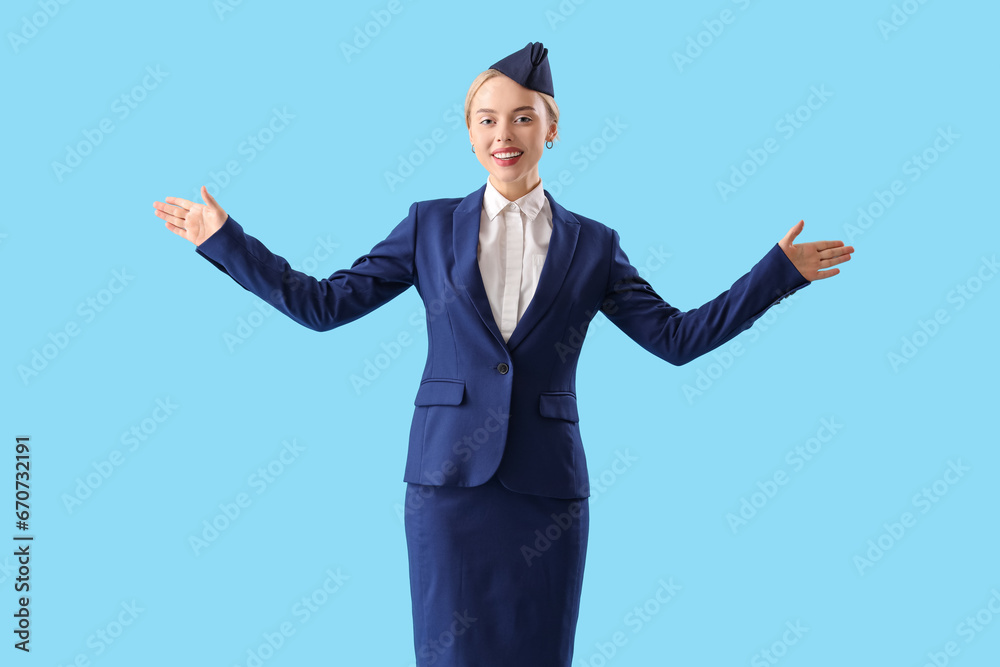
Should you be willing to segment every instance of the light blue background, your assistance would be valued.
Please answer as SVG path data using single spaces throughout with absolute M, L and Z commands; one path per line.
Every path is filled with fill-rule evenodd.
M 579 368 L 581 427 L 596 485 L 574 665 L 758 665 L 773 648 L 784 665 L 922 665 L 953 640 L 960 667 L 998 664 L 1000 615 L 969 637 L 960 624 L 986 607 L 998 589 L 996 325 L 1000 280 L 976 282 L 998 250 L 995 2 L 924 2 L 896 32 L 881 33 L 893 2 L 488 3 L 400 1 L 401 10 L 349 59 L 342 50 L 387 2 L 290 5 L 247 0 L 221 15 L 211 1 L 69 3 L 45 20 L 41 3 L 17 0 L 4 7 L 4 215 L 0 223 L 0 269 L 4 303 L 2 397 L 3 506 L 12 506 L 13 437 L 32 436 L 32 653 L 12 649 L 14 558 L 0 557 L 2 664 L 69 665 L 81 654 L 94 665 L 239 665 L 285 622 L 296 630 L 263 665 L 411 665 L 413 650 L 404 532 L 397 512 L 412 402 L 427 350 L 415 290 L 351 325 L 320 336 L 277 314 L 255 317 L 257 300 L 163 227 L 151 204 L 168 196 L 192 198 L 234 159 L 241 171 L 216 191 L 222 207 L 271 249 L 320 277 L 347 266 L 387 234 L 415 200 L 467 195 L 486 181 L 457 116 L 469 84 L 481 70 L 532 40 L 549 47 L 563 138 L 539 163 L 543 180 L 562 205 L 618 229 L 627 254 L 666 300 L 687 310 L 725 291 L 801 218 L 807 222 L 800 240 L 843 239 L 857 248 L 840 276 L 810 286 L 741 336 L 741 356 L 707 356 L 677 369 L 649 355 L 602 318 L 591 330 Z M 773 136 L 780 148 L 725 202 L 716 185 Z M 188 541 L 242 492 L 252 503 L 198 555 Z M 789 480 L 735 533 L 726 518 L 779 471 Z M 445 138 L 402 183 L 390 188 L 384 176 L 438 129 Z M 37 375 L 22 378 L 19 369 L 72 322 L 80 329 Z M 104 118 L 115 128 L 68 174 L 53 170 Z M 304 448 L 260 494 L 249 477 L 277 457 L 286 439 Z M 833 93 L 790 138 L 775 123 L 807 102 L 813 86 Z M 951 460 L 969 468 L 925 514 L 912 499 L 945 475 Z M 674 60 L 726 8 L 734 19 L 683 69 Z M 817 435 L 825 418 L 842 426 L 797 472 L 785 455 Z M 70 508 L 64 500 L 118 449 L 122 462 L 88 497 Z M 916 181 L 903 170 L 949 128 L 958 137 Z M 866 230 L 849 226 L 897 178 L 906 189 Z M 275 108 L 295 116 L 251 161 L 240 145 L 269 126 Z M 294 609 L 338 569 L 349 579 L 307 618 Z M 682 590 L 639 623 L 630 615 L 671 578 Z M 116 100 L 142 84 L 148 68 L 166 73 L 124 117 Z M 110 645 L 97 639 L 132 601 L 143 610 Z M 224 338 L 250 317 L 261 326 L 232 350 Z M 868 568 L 856 563 L 880 537 L 892 547 Z M 906 511 L 916 521 L 898 540 L 882 534 Z M 370 386 L 351 386 L 368 361 L 384 366 Z M 121 436 L 144 422 L 150 435 L 132 451 Z M 890 361 L 915 334 L 918 352 L 902 366 Z M 377 356 L 402 333 L 411 337 L 390 362 Z M 917 334 L 939 309 L 947 319 L 930 338 Z M 610 144 L 595 143 L 610 120 L 625 126 Z M 786 622 L 809 630 L 783 652 Z M 119 293 L 104 292 L 117 270 L 133 276 Z M 178 406 L 164 421 L 152 421 L 158 399 Z M 110 296 L 91 320 L 79 304 Z M 953 289 L 980 288 L 960 309 Z M 617 631 L 628 641 L 603 656 Z M 684 395 L 703 372 L 702 395 Z M 17 531 L 6 513 L 3 543 Z M 563 169 L 573 183 L 556 188 Z

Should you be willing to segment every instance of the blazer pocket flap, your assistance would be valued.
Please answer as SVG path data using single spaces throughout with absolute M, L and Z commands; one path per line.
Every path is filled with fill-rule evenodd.
M 458 405 L 463 401 L 465 381 L 454 379 L 429 379 L 421 381 L 414 403 L 417 406 L 444 405 Z
M 579 422 L 576 396 L 568 392 L 559 392 L 557 393 L 541 393 L 540 398 L 539 409 L 541 415 L 545 417 L 561 419 L 573 422 Z

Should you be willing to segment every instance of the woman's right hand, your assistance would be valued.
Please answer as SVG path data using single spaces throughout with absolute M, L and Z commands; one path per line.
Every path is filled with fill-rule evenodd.
M 182 198 L 172 197 L 166 197 L 164 202 L 154 202 L 155 214 L 166 221 L 165 225 L 167 229 L 199 246 L 214 233 L 220 229 L 228 218 L 227 214 L 207 190 L 206 186 L 202 186 L 201 194 L 205 204 L 199 204 Z

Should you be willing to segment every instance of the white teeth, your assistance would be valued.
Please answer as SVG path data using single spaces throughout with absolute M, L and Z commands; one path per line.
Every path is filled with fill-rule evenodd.
M 518 156 L 522 154 L 522 152 L 513 152 L 509 153 L 497 153 L 493 155 L 500 159 L 509 159 Z

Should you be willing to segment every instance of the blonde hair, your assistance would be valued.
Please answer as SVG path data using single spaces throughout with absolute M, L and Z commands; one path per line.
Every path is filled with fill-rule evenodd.
M 487 81 L 497 76 L 503 75 L 500 71 L 493 69 L 488 69 L 478 75 L 471 85 L 466 96 L 465 107 L 465 116 L 467 129 L 471 127 L 471 108 L 473 99 L 481 86 Z M 557 126 L 554 140 L 559 140 L 558 131 L 559 109 L 553 97 L 545 93 L 534 91 L 541 97 L 545 106 L 549 124 L 555 123 Z

